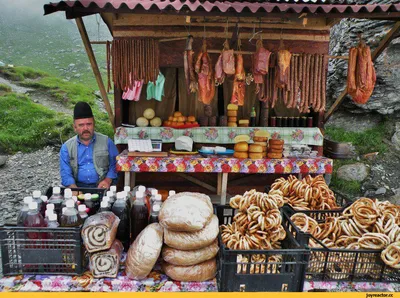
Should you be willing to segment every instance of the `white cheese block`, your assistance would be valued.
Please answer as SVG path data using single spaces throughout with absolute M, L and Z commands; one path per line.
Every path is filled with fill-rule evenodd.
M 186 151 L 191 152 L 193 147 L 193 141 L 190 137 L 184 136 L 180 136 L 182 137 L 178 137 L 175 141 L 175 149 L 178 150 L 182 150 Z
M 224 147 L 216 146 L 215 149 L 216 154 L 218 152 L 222 152 L 220 153 L 226 152 L 226 148 Z

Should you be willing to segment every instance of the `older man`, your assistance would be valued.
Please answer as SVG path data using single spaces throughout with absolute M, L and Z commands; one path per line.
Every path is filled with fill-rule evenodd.
M 63 186 L 74 188 L 79 187 L 104 188 L 109 188 L 117 178 L 116 166 L 116 158 L 118 151 L 115 145 L 110 138 L 95 131 L 95 122 L 91 108 L 86 102 L 78 102 L 74 108 L 74 122 L 73 126 L 77 136 L 72 137 L 63 144 L 60 151 L 60 173 Z

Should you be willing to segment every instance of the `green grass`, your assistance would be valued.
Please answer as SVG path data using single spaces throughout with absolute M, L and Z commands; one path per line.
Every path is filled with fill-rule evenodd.
M 45 72 L 32 69 L 33 68 L 23 66 L 20 66 L 16 67 L 0 67 L 0 74 L 9 79 L 15 81 L 23 81 L 26 79 L 35 79 L 46 76 L 48 75 Z
M 330 186 L 331 187 L 351 197 L 358 196 L 361 194 L 361 185 L 362 183 L 358 181 L 348 181 L 341 179 L 337 177 L 337 171 L 340 167 L 344 165 L 357 163 L 359 161 L 352 159 L 348 160 L 334 160 L 333 167 L 333 171 L 332 178 Z
M 0 148 L 9 153 L 13 153 L 17 151 L 27 152 L 41 148 L 46 145 L 61 144 L 61 140 L 65 140 L 73 135 L 72 122 L 72 117 L 59 113 L 57 113 L 43 106 L 34 103 L 26 96 L 13 93 L 9 93 L 0 97 Z
M 4 91 L 7 92 L 11 92 L 12 90 L 9 86 L 4 84 L 0 84 L 0 92 Z
M 384 153 L 388 150 L 388 146 L 382 140 L 388 135 L 388 131 L 386 123 L 382 123 L 377 126 L 371 129 L 369 129 L 363 132 L 358 132 L 346 131 L 344 128 L 328 127 L 325 132 L 328 137 L 333 140 L 339 142 L 350 142 L 356 147 L 357 153 L 361 155 L 373 152 L 377 152 Z
M 60 144 L 75 134 L 72 128 L 73 121 L 71 116 L 56 112 L 41 105 L 33 103 L 28 96 L 11 93 L 0 93 L 0 149 L 7 152 L 12 153 L 18 151 L 28 152 L 42 147 L 45 145 Z M 75 104 L 79 101 L 83 101 L 87 102 L 91 105 L 96 121 L 96 131 L 100 132 L 107 135 L 113 139 L 114 133 L 107 114 L 99 109 L 96 102 L 96 97 L 92 88 L 82 84 L 65 81 L 41 71 L 37 71 L 27 67 L 15 67 L 13 68 L 2 68 L 0 71 L 4 77 L 12 76 L 17 77 L 22 80 L 18 84 L 40 90 L 46 95 L 59 102 L 72 110 Z

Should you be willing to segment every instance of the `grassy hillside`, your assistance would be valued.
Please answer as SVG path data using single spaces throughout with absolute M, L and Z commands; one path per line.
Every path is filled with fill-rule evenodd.
M 9 64 L 27 66 L 64 79 L 68 81 L 82 83 L 92 88 L 98 89 L 75 22 L 65 18 L 65 13 L 59 12 L 43 17 L 43 5 L 50 1 L 44 0 L 20 0 L 16 1 L 10 0 L 1 0 L 2 6 L 0 21 L 0 61 Z M 90 40 L 110 40 L 111 36 L 103 21 L 97 16 L 83 17 Z M 104 45 L 94 45 L 93 47 L 99 66 L 104 77 L 106 79 L 106 58 Z
M 14 93 L 6 86 L 1 85 L 0 88 L 0 151 L 11 153 L 18 151 L 22 151 L 26 152 L 41 148 L 45 145 L 49 145 L 60 144 L 75 134 L 72 125 L 73 121 L 71 115 L 56 112 L 42 105 L 34 103 L 29 96 Z M 60 102 L 61 105 L 72 109 L 75 103 L 79 101 L 87 101 L 91 106 L 96 119 L 96 130 L 113 138 L 113 130 L 109 122 L 107 114 L 101 111 L 97 105 L 93 89 L 85 85 L 77 83 L 66 82 L 59 78 L 50 75 L 41 71 L 36 71 L 30 68 L 24 67 L 20 67 L 8 68 L 0 67 L 0 75 L 12 79 L 17 83 L 21 85 L 28 86 L 41 91 L 46 96 L 52 100 Z

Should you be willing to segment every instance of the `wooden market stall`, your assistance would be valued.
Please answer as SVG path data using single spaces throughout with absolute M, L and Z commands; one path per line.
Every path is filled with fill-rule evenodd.
M 247 134 L 253 137 L 256 130 L 267 130 L 273 138 L 282 138 L 286 144 L 309 145 L 318 153 L 316 158 L 240 160 L 234 158 L 171 156 L 155 158 L 121 155 L 118 164 L 118 169 L 125 172 L 125 184 L 135 183 L 135 173 L 144 172 L 136 180 L 147 185 L 174 188 L 178 190 L 199 190 L 191 184 L 184 184 L 187 180 L 221 196 L 221 202 L 226 202 L 228 173 L 233 173 L 232 180 L 241 178 L 240 174 L 328 174 L 328 180 L 332 169 L 332 159 L 322 158 L 323 125 L 347 94 L 346 89 L 326 113 L 326 80 L 328 59 L 348 59 L 348 56 L 334 57 L 329 55 L 330 28 L 344 18 L 386 19 L 396 21 L 400 20 L 400 4 L 370 5 L 332 4 L 328 1 L 305 2 L 301 1 L 195 1 L 121 0 L 117 1 L 82 0 L 78 1 L 64 1 L 45 5 L 45 14 L 65 10 L 67 18 L 76 20 L 79 29 L 111 121 L 116 131 L 115 140 L 121 151 L 127 147 L 128 140 L 132 138 L 143 138 L 162 139 L 164 152 L 169 150 L 179 135 L 191 136 L 199 149 L 202 145 L 221 144 L 232 149 L 235 135 Z M 237 120 L 248 118 L 254 106 L 257 117 L 257 127 L 229 127 L 218 125 L 227 113 L 226 107 L 231 100 L 236 76 L 226 76 L 225 81 L 217 87 L 210 103 L 206 105 L 198 99 L 199 93 L 187 92 L 184 64 L 184 53 L 189 35 L 193 36 L 193 49 L 196 58 L 205 42 L 212 62 L 212 70 L 226 42 L 228 47 L 243 55 L 245 73 L 252 73 L 253 56 L 259 42 L 272 54 L 284 49 L 291 53 L 288 86 L 275 88 L 274 65 L 269 64 L 269 75 L 263 78 L 264 94 L 253 81 L 246 86 L 243 106 L 238 107 Z M 148 100 L 144 86 L 138 101 L 122 100 L 124 89 L 120 82 L 128 82 L 130 71 L 134 71 L 141 64 L 151 65 L 152 69 L 159 68 L 165 79 L 162 101 Z M 130 127 L 125 125 L 135 125 L 137 120 L 147 108 L 152 108 L 157 116 L 166 121 L 178 110 L 185 116 L 193 115 L 199 123 L 207 117 L 206 124 L 196 128 L 182 130 L 168 127 Z M 109 103 L 106 87 L 100 74 L 92 48 L 93 43 L 103 43 L 108 47 L 109 61 L 113 63 L 108 80 L 114 87 L 114 111 Z M 89 42 L 82 17 L 99 13 L 113 36 L 112 42 Z M 371 55 L 374 61 L 398 33 L 400 25 L 398 21 Z M 135 40 L 154 45 L 142 48 L 149 51 L 140 54 L 146 61 L 135 59 L 132 55 Z M 248 190 L 250 185 L 259 188 L 268 183 L 265 178 L 256 179 L 252 176 L 244 182 Z M 297 116 L 311 118 L 309 125 L 296 123 Z M 273 117 L 283 117 L 281 127 L 271 126 Z M 149 73 L 131 75 L 139 79 L 148 78 Z M 146 172 L 161 172 L 156 180 Z M 133 61 L 133 69 L 126 68 L 130 56 Z M 158 75 L 153 72 L 149 77 L 156 79 Z

